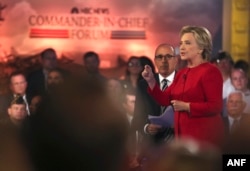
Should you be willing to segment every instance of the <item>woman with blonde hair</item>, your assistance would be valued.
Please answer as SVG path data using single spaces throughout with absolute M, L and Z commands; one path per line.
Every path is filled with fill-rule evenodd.
M 200 142 L 206 142 L 218 146 L 222 145 L 224 131 L 223 122 L 220 113 L 222 109 L 222 87 L 223 81 L 219 70 L 209 62 L 210 55 L 212 50 L 212 40 L 209 32 L 205 27 L 189 26 L 184 26 L 180 32 L 181 41 L 180 42 L 180 57 L 187 62 L 187 66 L 179 71 L 176 76 L 173 83 L 163 93 L 160 89 L 154 78 L 153 74 L 149 66 L 145 66 L 142 75 L 149 85 L 148 92 L 162 105 L 167 106 L 171 104 L 175 112 L 175 116 L 174 125 L 176 138 L 190 138 Z

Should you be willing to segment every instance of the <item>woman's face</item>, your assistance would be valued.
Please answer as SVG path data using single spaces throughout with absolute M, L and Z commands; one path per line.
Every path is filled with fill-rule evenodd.
M 194 33 L 186 33 L 182 35 L 180 43 L 180 55 L 182 60 L 191 60 L 197 57 L 197 56 L 201 56 L 202 50 L 197 43 L 193 34 Z
M 141 64 L 139 59 L 131 59 L 128 64 L 128 72 L 129 70 L 130 74 L 135 75 L 140 74 L 142 72 L 143 68 Z

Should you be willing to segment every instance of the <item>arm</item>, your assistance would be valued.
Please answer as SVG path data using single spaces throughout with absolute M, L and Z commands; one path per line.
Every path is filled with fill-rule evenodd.
M 149 87 L 147 92 L 157 101 L 160 105 L 167 106 L 170 104 L 169 99 L 169 88 L 167 88 L 163 93 L 160 89 L 159 85 L 157 84 L 152 71 L 151 67 L 149 65 L 145 65 L 144 69 L 142 73 L 142 77 L 146 80 Z

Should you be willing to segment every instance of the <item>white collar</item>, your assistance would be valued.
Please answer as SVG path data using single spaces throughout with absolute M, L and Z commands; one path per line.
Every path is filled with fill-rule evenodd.
M 157 75 L 159 75 L 159 79 L 160 83 L 161 83 L 163 79 L 167 79 L 168 81 L 168 86 L 171 85 L 174 79 L 175 73 L 175 72 L 174 70 L 171 74 L 166 77 L 164 77 L 160 74 Z
M 239 118 L 234 118 L 230 116 L 228 116 L 229 124 L 231 126 L 233 124 L 234 120 L 238 120 L 238 122 L 241 118 L 241 116 L 237 117 Z

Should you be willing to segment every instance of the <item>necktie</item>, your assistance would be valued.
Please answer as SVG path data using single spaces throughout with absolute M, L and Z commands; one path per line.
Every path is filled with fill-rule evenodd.
M 164 139 L 162 140 L 166 143 L 167 143 L 171 141 L 172 139 L 173 141 L 174 135 L 174 129 L 170 127 L 167 127 L 166 129 L 165 127 L 162 133 L 164 134 L 162 135 Z M 161 83 L 162 83 L 162 87 L 161 90 L 164 91 L 168 86 L 168 81 L 167 79 L 163 79 Z M 167 107 L 168 106 L 161 106 L 161 110 L 162 114 L 164 113 Z
M 163 92 L 168 86 L 168 80 L 167 79 L 163 79 L 161 82 L 162 87 L 161 85 L 162 88 L 161 89 Z M 166 108 L 166 106 L 161 106 L 161 114 L 164 113 L 164 112 Z
M 231 132 L 233 132 L 238 128 L 239 124 L 240 124 L 238 119 L 234 119 L 233 123 L 231 127 Z
M 168 80 L 167 79 L 163 79 L 161 82 L 162 86 L 161 90 L 164 91 L 168 86 Z
M 30 115 L 29 105 L 27 101 L 26 96 L 23 96 L 23 99 L 26 104 L 26 106 L 27 114 Z

